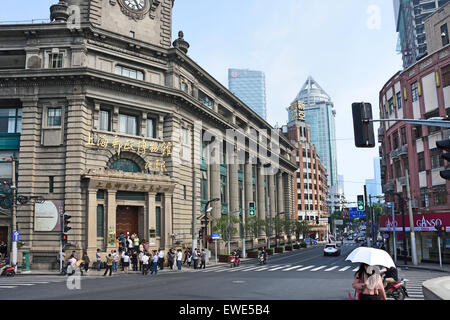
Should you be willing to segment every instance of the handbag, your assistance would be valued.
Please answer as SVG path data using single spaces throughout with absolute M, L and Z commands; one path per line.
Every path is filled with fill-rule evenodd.
M 355 292 L 353 298 L 350 292 L 348 292 L 349 301 L 350 300 L 359 300 L 359 294 L 355 288 Z

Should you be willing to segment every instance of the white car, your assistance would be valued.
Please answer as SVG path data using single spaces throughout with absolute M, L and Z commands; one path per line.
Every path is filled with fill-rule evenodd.
M 324 256 L 327 256 L 332 255 L 339 256 L 341 252 L 341 249 L 335 244 L 327 244 L 324 248 Z

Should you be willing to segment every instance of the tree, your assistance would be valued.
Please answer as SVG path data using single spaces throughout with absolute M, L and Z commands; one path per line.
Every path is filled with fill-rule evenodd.
M 300 235 L 302 235 L 304 240 L 306 238 L 306 234 L 309 232 L 310 228 L 310 226 L 306 220 L 296 220 L 294 226 L 296 237 L 297 241 L 298 240 L 300 239 Z
M 237 228 L 234 227 L 235 224 L 240 223 L 240 222 L 239 218 L 235 217 L 236 216 L 229 214 L 231 215 L 223 215 L 218 219 L 214 221 L 214 225 L 213 230 L 216 232 L 220 232 L 222 236 L 222 240 L 226 242 L 230 241 L 233 236 L 234 235 L 238 232 Z
M 247 233 L 251 235 L 252 239 L 257 238 L 261 231 L 265 230 L 265 220 L 261 219 L 257 216 L 253 216 L 248 218 L 245 225 L 245 229 Z
M 283 223 L 283 228 L 285 232 L 288 237 L 289 241 L 290 244 L 291 242 L 291 236 L 293 232 L 294 221 L 292 220 L 288 214 L 286 214 Z

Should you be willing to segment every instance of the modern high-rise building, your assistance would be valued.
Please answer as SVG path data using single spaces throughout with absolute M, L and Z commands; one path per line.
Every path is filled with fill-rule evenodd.
M 335 120 L 336 112 L 331 98 L 310 75 L 294 101 L 302 101 L 305 105 L 305 113 L 306 121 L 309 125 L 311 130 L 311 141 L 316 147 L 321 160 L 328 172 L 328 185 L 329 201 L 335 202 L 335 195 L 339 193 L 337 161 L 336 138 Z M 332 204 L 330 207 L 334 208 Z
M 380 163 L 380 159 L 381 158 L 377 157 L 373 159 L 374 169 L 374 178 L 372 179 L 366 179 L 365 182 L 367 190 L 367 196 L 372 195 L 370 196 L 375 197 L 381 195 L 382 195 L 381 178 Z M 376 203 L 382 202 L 381 199 L 372 199 L 372 202 L 378 202 Z
M 264 72 L 245 69 L 229 69 L 228 74 L 229 90 L 265 120 L 267 120 L 267 110 L 266 93 L 265 76 Z
M 437 10 L 447 4 L 450 0 L 393 0 L 396 26 L 399 38 L 398 47 L 398 52 L 402 54 L 403 62 L 403 66 L 405 69 L 412 65 L 422 58 L 427 52 L 427 43 L 425 33 L 425 19 L 427 18 Z

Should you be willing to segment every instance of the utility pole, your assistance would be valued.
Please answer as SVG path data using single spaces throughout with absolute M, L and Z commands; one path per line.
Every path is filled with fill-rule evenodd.
M 393 232 L 393 236 L 394 254 L 394 262 L 397 263 L 397 253 L 396 236 L 396 229 L 395 212 L 395 202 L 393 202 L 391 203 L 392 207 L 392 216 Z
M 407 191 L 408 203 L 408 209 L 410 226 L 411 240 L 411 252 L 413 265 L 417 265 L 417 259 L 416 246 L 415 237 L 414 224 L 412 208 L 411 201 L 412 201 L 411 196 L 410 186 L 409 179 L 409 174 L 408 169 L 405 170 L 406 176 Z
M 11 158 L 12 162 L 12 195 L 12 228 L 13 232 L 12 251 L 12 258 L 11 263 L 13 264 L 11 265 L 15 267 L 15 271 L 17 274 L 17 242 L 15 238 L 14 234 L 17 229 L 16 204 L 16 192 L 17 188 L 16 184 L 15 163 L 15 158 L 13 157 Z
M 364 207 L 366 215 L 366 226 L 368 226 L 367 221 L 368 215 L 368 211 L 367 194 L 367 189 L 365 184 L 364 187 Z M 370 231 L 367 227 L 366 230 L 366 234 L 367 238 L 369 233 L 370 236 Z

